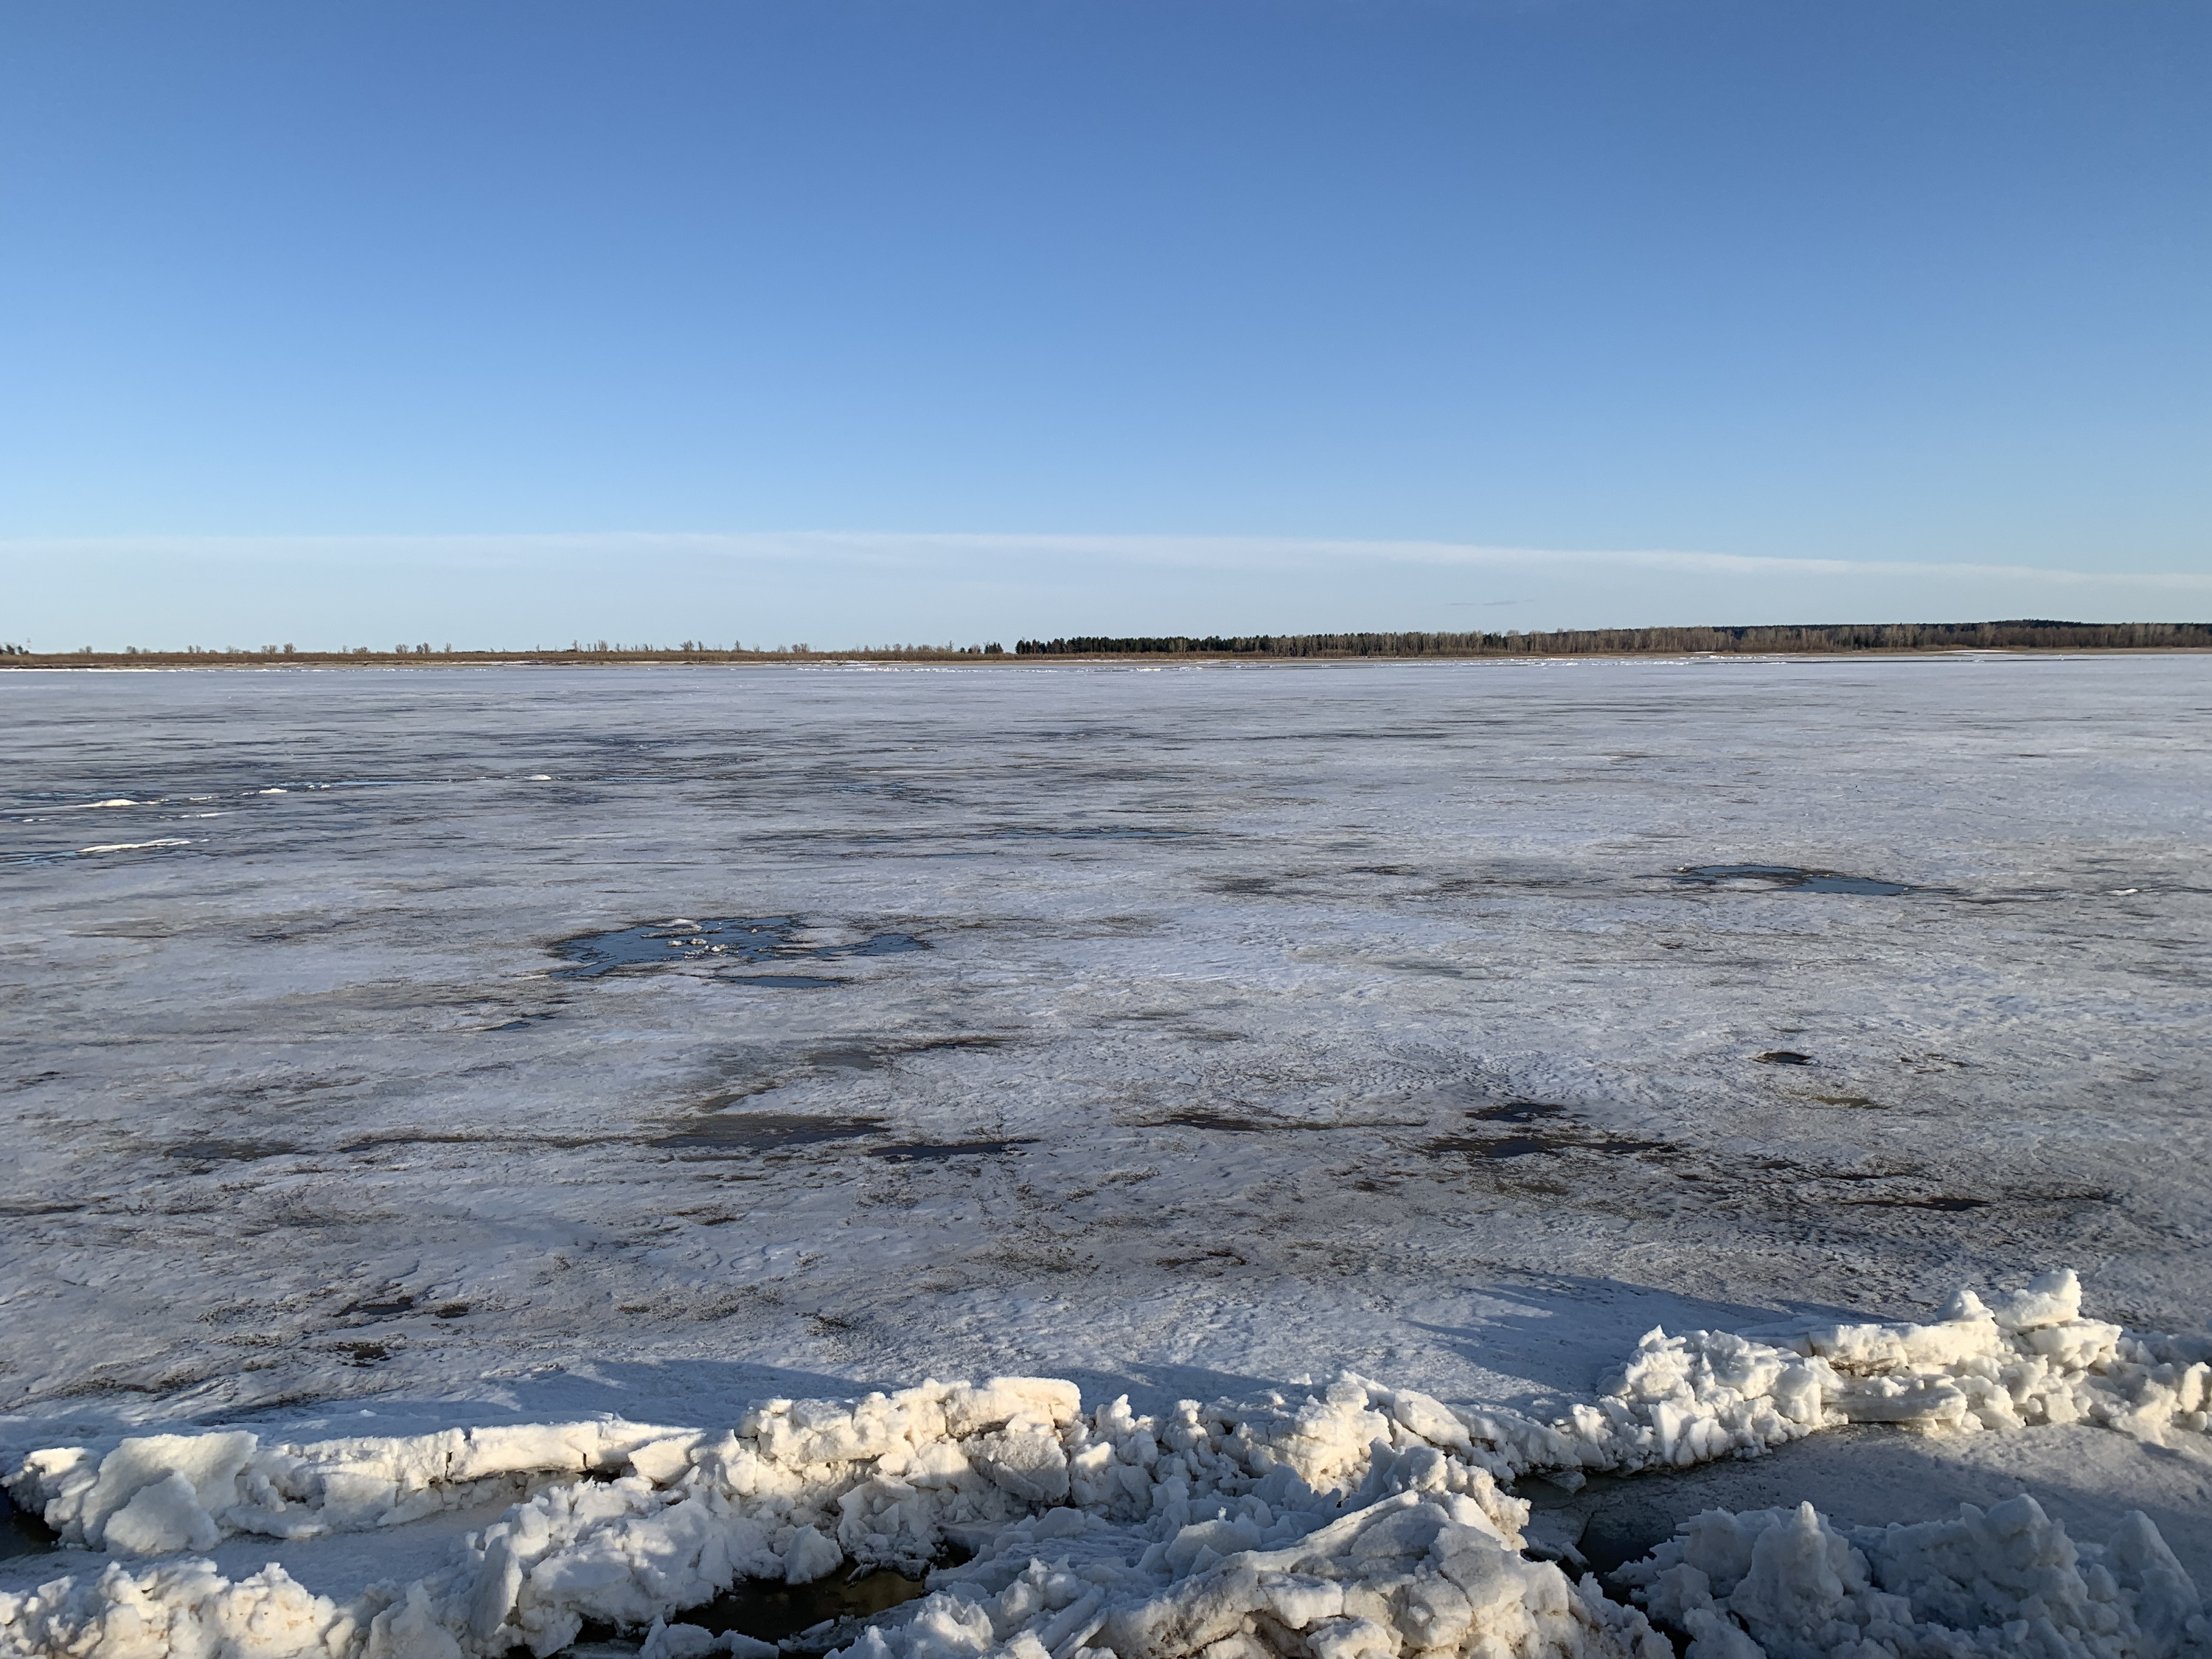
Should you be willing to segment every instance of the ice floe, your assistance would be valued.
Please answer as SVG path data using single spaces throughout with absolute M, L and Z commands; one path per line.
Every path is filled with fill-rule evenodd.
M 36 1449 L 14 1461 L 4 1485 L 68 1542 L 134 1559 L 0 1599 L 0 1652 L 106 1658 L 190 1655 L 553 1655 L 592 1623 L 647 1632 L 649 1659 L 759 1651 L 680 1620 L 743 1579 L 816 1580 L 853 1565 L 930 1572 L 930 1595 L 838 1638 L 850 1659 L 1396 1659 L 1426 1655 L 1668 1656 L 1647 1614 L 1693 1638 L 1697 1659 L 2037 1653 L 2102 1659 L 2204 1651 L 2209 1626 L 2197 1587 L 2146 1518 L 2134 1514 L 2101 1545 L 2073 1540 L 2028 1498 L 1917 1525 L 1838 1531 L 1812 1509 L 1706 1514 L 1622 1575 L 1641 1607 L 1523 1549 L 1528 1505 L 1508 1488 L 1521 1475 L 1646 1469 L 1756 1453 L 1826 1428 L 1871 1421 L 1950 1433 L 2089 1421 L 2150 1439 L 2205 1432 L 2212 1340 L 2139 1335 L 2081 1315 L 2079 1279 L 2058 1271 L 2003 1296 L 1961 1291 L 1932 1323 L 1800 1323 L 1745 1334 L 1651 1332 L 1599 1394 L 1547 1422 L 1501 1408 L 1457 1407 L 1348 1374 L 1303 1400 L 1275 1394 L 1140 1416 L 1123 1397 L 1086 1411 L 1074 1383 L 1036 1377 L 923 1385 L 852 1401 L 767 1400 L 720 1431 L 600 1421 L 269 1445 L 241 1429 Z M 339 1602 L 296 1584 L 276 1565 L 234 1582 L 180 1553 L 246 1532 L 287 1539 L 391 1526 L 511 1490 L 519 1499 L 440 1573 Z

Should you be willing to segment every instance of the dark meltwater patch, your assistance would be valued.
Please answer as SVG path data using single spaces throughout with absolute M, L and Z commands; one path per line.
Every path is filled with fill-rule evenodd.
M 817 962 L 907 953 L 930 948 L 921 938 L 903 933 L 883 933 L 853 945 L 805 945 L 795 941 L 805 925 L 800 917 L 771 916 L 753 918 L 677 919 L 576 937 L 556 942 L 553 950 L 575 965 L 554 971 L 553 978 L 589 978 L 623 969 L 641 969 L 687 963 L 744 967 L 800 961 Z M 734 981 L 777 988 L 818 988 L 844 982 L 813 975 L 724 975 Z
M 1189 838 L 1190 831 L 1121 826 L 1077 826 L 1052 828 L 1006 827 L 991 832 L 994 838 L 1106 841 L 1167 841 Z
M 1516 1100 L 1493 1106 L 1473 1109 L 1467 1115 L 1476 1121 L 1530 1124 L 1565 1115 L 1567 1109 L 1561 1105 L 1521 1100 Z
M 927 1594 L 927 1581 L 890 1568 L 860 1569 L 848 1559 L 838 1570 L 811 1583 L 791 1585 L 770 1579 L 743 1579 L 710 1602 L 672 1615 L 668 1622 L 696 1626 L 719 1636 L 731 1632 L 781 1646 L 787 1654 L 817 1655 L 851 1643 L 866 1621 Z M 579 1645 L 605 1644 L 621 1639 L 617 1626 L 593 1622 L 585 1625 Z M 947 1562 L 965 1558 L 955 1553 L 946 1558 Z
M 1896 896 L 1917 890 L 1909 884 L 1826 871 L 1750 864 L 1726 864 L 1680 867 L 1675 876 L 1682 883 L 1712 887 L 1724 883 L 1758 882 L 1768 889 L 1864 896 Z
M 1474 1133 L 1442 1137 L 1427 1144 L 1431 1153 L 1457 1154 L 1474 1161 L 1506 1161 L 1535 1156 L 1556 1156 L 1579 1152 L 1608 1154 L 1669 1154 L 1674 1150 L 1670 1144 L 1615 1134 L 1565 1120 L 1565 1107 L 1535 1102 L 1517 1101 L 1467 1112 Z M 1480 1127 L 1488 1124 L 1511 1126 L 1541 1133 L 1493 1134 L 1483 1133 Z
M 652 1144 L 663 1147 L 704 1151 L 724 1155 L 773 1152 L 836 1140 L 864 1138 L 884 1133 L 888 1126 L 883 1120 L 869 1116 L 837 1117 L 784 1113 L 741 1110 L 716 1112 L 701 1116 L 682 1131 L 657 1138 Z
M 1259 1133 L 1279 1126 L 1263 1121 L 1205 1111 L 1187 1111 L 1170 1115 L 1163 1121 L 1163 1124 L 1224 1133 Z
M 0 1496 L 0 1559 L 17 1558 L 54 1551 L 59 1547 L 58 1536 L 35 1515 L 14 1506 L 4 1496 Z
M 1005 1155 L 1017 1147 L 1036 1144 L 1035 1137 L 997 1140 L 981 1140 L 949 1143 L 906 1143 L 871 1149 L 868 1155 L 894 1162 L 933 1161 L 968 1156 L 994 1157 Z
M 180 1161 L 205 1163 L 251 1162 L 292 1155 L 298 1150 L 295 1146 L 284 1142 L 223 1139 L 206 1139 L 177 1143 L 165 1149 L 167 1156 Z

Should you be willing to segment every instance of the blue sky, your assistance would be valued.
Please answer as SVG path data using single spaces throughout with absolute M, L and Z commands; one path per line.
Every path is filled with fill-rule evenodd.
M 708 638 L 838 644 L 1085 631 L 1579 625 L 2037 615 L 2205 618 L 2212 602 L 2212 9 L 2192 3 L 1666 3 L 948 0 L 134 4 L 15 0 L 0 40 L 0 635 L 43 645 Z

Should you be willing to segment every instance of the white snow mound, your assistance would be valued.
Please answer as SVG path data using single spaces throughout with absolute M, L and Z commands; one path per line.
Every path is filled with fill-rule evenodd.
M 1161 1419 L 1133 1413 L 1125 1396 L 1086 1413 L 1074 1384 L 1042 1378 L 924 1385 L 853 1401 L 766 1401 L 726 1431 L 650 1427 L 614 1420 L 265 1446 L 246 1431 L 158 1435 L 31 1451 L 3 1479 L 9 1493 L 73 1544 L 160 1559 L 246 1532 L 286 1538 L 390 1525 L 503 1493 L 520 1498 L 444 1571 L 408 1586 L 377 1585 L 344 1605 L 308 1593 L 275 1566 L 233 1583 L 203 1560 L 157 1559 L 0 1597 L 0 1654 L 96 1659 L 325 1655 L 331 1659 L 556 1652 L 591 1620 L 650 1631 L 647 1659 L 763 1658 L 757 1646 L 669 1620 L 750 1577 L 805 1583 L 856 1564 L 922 1572 L 951 1539 L 981 1546 L 971 1561 L 930 1575 L 931 1593 L 854 1635 L 850 1659 L 1412 1659 L 1430 1655 L 1670 1659 L 1643 1612 L 1520 1552 L 1528 1507 L 1498 1484 L 1529 1472 L 1638 1469 L 1757 1452 L 1831 1425 L 1876 1421 L 1951 1432 L 2089 1420 L 2152 1438 L 2205 1431 L 2212 1342 L 2130 1334 L 2080 1315 L 2080 1284 L 2066 1272 L 1987 1304 L 1963 1291 L 1934 1324 L 1800 1324 L 1748 1334 L 1651 1332 L 1601 1395 L 1547 1424 L 1504 1409 L 1459 1407 L 1348 1375 L 1309 1399 L 1181 1405 Z M 2099 1552 L 2076 1548 L 2030 1504 L 1879 1534 L 1837 1534 L 1811 1511 L 1705 1518 L 1662 1552 L 1643 1582 L 1650 1611 L 1696 1634 L 1701 1658 L 2039 1652 L 2077 1659 L 2176 1654 L 2204 1638 L 2197 1591 L 2142 1516 Z
M 2133 1511 L 2106 1545 L 2077 1544 L 2024 1494 L 1984 1510 L 1964 1504 L 1954 1519 L 1838 1532 L 1809 1504 L 1736 1515 L 1717 1510 L 1699 1516 L 1650 1559 L 1620 1571 L 1652 1613 L 1693 1636 L 1691 1659 L 1873 1659 L 1873 1656 L 1959 1659 L 1987 1655 L 2067 1656 L 2069 1659 L 2152 1659 L 2203 1650 L 2209 1626 L 2197 1588 L 2145 1516 Z

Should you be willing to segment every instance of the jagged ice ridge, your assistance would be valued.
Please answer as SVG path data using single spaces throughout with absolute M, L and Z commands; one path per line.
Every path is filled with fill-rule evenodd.
M 2206 1653 L 2212 1630 L 2195 1583 L 2140 1514 L 2101 1546 L 2077 1542 L 2027 1498 L 1919 1526 L 1838 1532 L 1812 1510 L 1707 1514 L 1624 1574 L 1641 1607 L 1522 1551 L 1528 1505 L 1501 1486 L 1523 1475 L 1637 1471 L 1755 1453 L 1849 1422 L 1960 1433 L 2088 1421 L 2151 1440 L 2208 1431 L 2212 1339 L 2136 1334 L 2081 1315 L 2079 1279 L 2062 1271 L 1989 1300 L 1963 1290 L 1932 1323 L 1795 1323 L 1741 1333 L 1649 1334 L 1601 1393 L 1548 1423 L 1498 1407 L 1459 1407 L 1347 1374 L 1316 1398 L 1182 1405 L 1164 1419 L 1135 1414 L 1124 1397 L 1086 1413 L 1073 1383 L 1039 1378 L 934 1383 L 851 1401 L 769 1400 L 725 1431 L 602 1421 L 268 1445 L 242 1429 L 37 1449 L 12 1459 L 6 1489 L 70 1543 L 132 1559 L 0 1600 L 0 1654 L 97 1659 L 441 1659 L 562 1650 L 592 1620 L 649 1631 L 644 1659 L 765 1658 L 767 1646 L 671 1620 L 748 1577 L 811 1583 L 850 1561 L 920 1571 L 957 1540 L 976 1553 L 930 1576 L 931 1594 L 853 1633 L 848 1659 L 1419 1659 L 1444 1655 L 1668 1659 L 1651 1615 L 1692 1637 L 1692 1659 L 1864 1659 L 2023 1653 L 2094 1659 Z M 276 1565 L 236 1581 L 188 1554 L 238 1534 L 289 1539 L 386 1527 L 507 1495 L 516 1501 L 441 1572 L 339 1601 L 308 1592 Z

